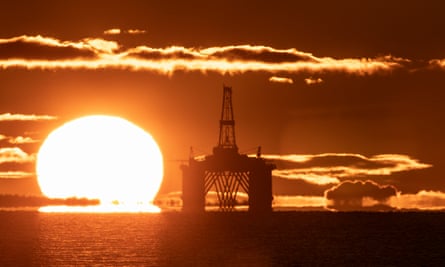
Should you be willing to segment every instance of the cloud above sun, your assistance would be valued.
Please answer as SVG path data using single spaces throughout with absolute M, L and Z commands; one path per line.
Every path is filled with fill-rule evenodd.
M 234 45 L 202 48 L 175 46 L 156 48 L 144 45 L 133 47 L 125 47 L 116 41 L 112 41 L 99 38 L 86 38 L 78 41 L 64 40 L 39 35 L 35 36 L 21 36 L 4 39 L 0 39 L 0 68 L 53 69 L 102 69 L 106 68 L 139 71 L 150 71 L 162 74 L 171 74 L 176 71 L 185 71 L 212 72 L 233 74 L 249 72 L 281 73 L 292 74 L 304 72 L 314 73 L 329 72 L 340 72 L 361 75 L 369 75 L 377 73 L 388 72 L 403 66 L 408 60 L 387 55 L 373 58 L 345 58 L 319 57 L 307 52 L 300 51 L 295 48 L 281 49 L 260 45 Z M 121 29 L 109 29 L 104 34 L 115 35 L 122 33 Z M 130 34 L 144 33 L 140 30 L 126 30 Z M 274 78 L 274 82 L 290 82 L 286 80 Z

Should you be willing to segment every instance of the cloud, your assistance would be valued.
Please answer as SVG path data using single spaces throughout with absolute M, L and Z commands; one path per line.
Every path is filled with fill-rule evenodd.
M 338 185 L 326 190 L 324 196 L 284 195 L 273 195 L 273 208 L 325 208 L 342 211 L 362 210 L 373 211 L 381 211 L 398 209 L 401 210 L 445 210 L 445 192 L 422 190 L 415 194 L 403 194 L 397 190 L 394 186 L 388 185 L 381 185 L 373 181 L 355 181 L 347 180 Z M 181 209 L 182 205 L 182 192 L 178 191 L 156 196 L 155 204 L 164 209 Z M 207 195 L 206 202 L 209 205 L 218 205 L 216 193 L 213 191 Z M 247 203 L 248 195 L 243 192 L 238 192 L 240 205 Z M 25 172 L 22 177 L 31 176 L 34 174 Z M 10 172 L 10 177 L 14 177 L 14 172 Z M 21 173 L 16 173 L 18 179 Z M 0 171 L 0 178 L 2 174 Z
M 50 37 L 24 35 L 7 39 L 0 39 L 0 68 L 53 69 L 101 69 L 106 68 L 139 71 L 148 71 L 170 75 L 176 71 L 190 71 L 226 73 L 233 74 L 249 72 L 284 73 L 290 74 L 304 72 L 312 73 L 329 72 L 340 72 L 361 75 L 369 75 L 382 72 L 388 72 L 401 67 L 409 60 L 390 56 L 371 58 L 347 58 L 319 57 L 315 56 L 310 53 L 300 51 L 295 48 L 281 49 L 259 45 L 237 45 L 201 48 L 174 46 L 163 48 L 154 48 L 144 45 L 126 48 L 116 42 L 98 38 L 86 38 L 79 41 L 64 41 Z M 106 34 L 113 34 L 122 33 L 121 29 L 111 29 L 104 32 Z M 142 30 L 126 30 L 130 34 L 138 34 L 146 32 Z
M 287 196 L 279 195 L 274 195 L 273 198 L 273 207 L 291 207 L 295 208 L 312 207 L 325 207 L 326 205 L 326 199 L 325 197 L 317 196 L 303 196 L 285 195 Z
M 336 184 L 340 183 L 340 180 L 334 176 L 318 174 L 319 173 L 326 172 L 325 170 L 317 169 L 298 169 L 286 170 L 288 169 L 282 170 L 273 170 L 273 176 L 289 179 L 299 179 L 312 184 L 323 185 L 332 184 Z
M 201 50 L 200 52 L 205 55 L 208 55 L 213 58 L 223 59 L 229 61 L 254 61 L 270 63 L 283 63 L 306 62 L 310 62 L 315 63 L 319 61 L 316 57 L 314 57 L 309 53 L 300 52 L 295 49 L 275 49 L 271 47 L 266 46 L 240 45 L 233 46 L 215 47 L 206 48 Z
M 15 66 L 31 68 L 33 64 L 45 64 L 51 67 L 51 62 L 58 62 L 61 64 L 69 59 L 73 60 L 88 59 L 96 58 L 96 53 L 88 43 L 86 40 L 79 42 L 64 42 L 54 38 L 38 36 L 28 36 L 24 35 L 7 39 L 0 39 L 0 66 L 4 68 Z
M 433 59 L 428 62 L 429 66 L 438 68 L 445 69 L 445 59 Z
M 359 154 L 347 153 L 322 153 L 324 154 L 306 155 L 298 155 L 294 154 L 286 155 L 262 155 L 263 158 L 273 160 L 277 166 L 277 169 L 272 171 L 274 176 L 287 179 L 298 179 L 303 180 L 309 183 L 321 185 L 332 184 L 337 184 L 346 179 L 355 179 L 359 177 L 365 178 L 371 176 L 390 175 L 397 172 L 416 170 L 428 168 L 432 167 L 432 165 L 420 162 L 406 155 L 394 154 L 384 154 L 367 157 Z
M 321 83 L 324 81 L 320 78 L 315 78 L 309 77 L 311 78 L 305 78 L 304 80 L 307 85 L 312 85 Z
M 369 180 L 365 181 L 361 181 L 357 180 L 353 181 L 347 180 L 325 191 L 325 195 L 328 200 L 336 200 L 345 201 L 358 199 L 362 199 L 368 197 L 378 201 L 384 201 L 388 200 L 391 196 L 396 196 L 397 192 L 396 188 L 390 185 L 380 185 L 373 181 Z
M 8 142 L 11 144 L 27 144 L 40 142 L 40 140 L 36 140 L 30 137 L 16 136 L 18 137 L 9 137 L 8 140 L 9 138 Z
M 87 38 L 83 40 L 84 45 L 89 48 L 99 56 L 102 54 L 112 54 L 114 51 L 119 49 L 119 45 L 117 42 L 104 40 L 99 38 Z
M 4 148 L 0 148 L 0 164 L 5 163 L 26 163 L 35 161 L 35 155 L 30 155 L 19 148 L 17 147 L 8 147 Z
M 157 61 L 159 62 L 163 61 L 168 64 L 170 60 L 174 65 L 176 61 L 180 62 L 182 60 L 184 65 L 187 61 L 191 62 L 198 61 L 206 61 L 206 56 L 202 54 L 197 51 L 186 49 L 185 47 L 173 46 L 165 48 L 155 48 L 140 46 L 139 47 L 128 49 L 126 53 L 125 52 L 125 57 L 131 59 L 138 59 L 133 63 L 138 64 L 143 64 L 144 61 L 151 62 L 155 65 Z
M 389 203 L 394 207 L 401 209 L 408 209 L 431 210 L 445 210 L 445 193 L 440 191 L 434 191 L 422 190 L 414 194 L 399 194 L 390 198 Z
M 370 180 L 364 181 L 366 182 L 356 180 L 352 181 L 347 180 L 325 191 L 325 196 L 328 202 L 328 208 L 332 208 L 338 210 L 360 210 L 364 209 L 369 210 L 385 210 L 392 209 L 389 203 L 389 199 L 397 195 L 397 190 L 394 186 L 388 185 L 382 185 Z
M 105 35 L 117 35 L 121 33 L 121 30 L 117 28 L 114 28 L 106 30 L 104 32 Z
M 154 202 L 154 204 L 164 209 L 172 208 L 176 209 L 182 207 L 183 202 L 182 201 L 182 191 L 175 191 L 177 192 L 172 192 L 165 194 L 157 196 Z M 205 199 L 205 206 L 211 206 L 215 207 L 219 205 L 219 199 L 216 191 L 211 191 L 207 192 Z M 239 190 L 236 194 L 236 206 L 247 205 L 248 201 L 248 194 Z
M 106 35 L 117 35 L 126 33 L 127 34 L 137 35 L 138 34 L 144 34 L 147 32 L 144 30 L 138 29 L 134 29 L 122 30 L 117 28 L 114 28 L 106 30 L 103 33 Z
M 15 137 L 11 136 L 8 136 L 0 134 L 0 141 L 5 140 L 7 140 L 8 143 L 13 144 L 28 144 L 40 142 L 40 140 L 36 140 L 31 137 L 27 137 L 19 136 Z
M 293 84 L 293 80 L 290 78 L 274 76 L 270 77 L 269 80 L 270 82 L 281 83 Z
M 15 171 L 0 171 L 0 178 L 3 179 L 20 179 L 25 178 L 32 177 L 36 174 L 31 172 Z
M 135 29 L 130 29 L 126 31 L 128 34 L 145 34 L 146 32 L 145 30 Z
M 56 116 L 46 115 L 25 114 L 20 114 L 2 113 L 4 114 L 0 114 L 0 122 L 3 121 L 39 121 L 56 120 L 57 118 Z

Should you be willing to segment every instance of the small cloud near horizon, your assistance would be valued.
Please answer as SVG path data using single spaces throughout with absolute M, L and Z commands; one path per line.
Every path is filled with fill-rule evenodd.
M 386 205 L 389 198 L 397 195 L 397 189 L 391 185 L 381 185 L 371 180 L 364 181 L 356 180 L 353 181 L 347 180 L 325 191 L 325 198 L 329 201 L 328 206 L 331 206 L 336 209 L 347 209 L 378 205 Z M 372 199 L 375 203 L 371 205 L 366 205 L 364 201 L 368 199 Z

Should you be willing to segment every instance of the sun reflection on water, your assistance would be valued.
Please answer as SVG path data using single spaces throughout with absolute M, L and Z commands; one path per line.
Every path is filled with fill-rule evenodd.
M 62 205 L 54 206 L 43 206 L 38 209 L 39 212 L 50 213 L 159 213 L 162 211 L 159 207 L 152 204 L 145 203 L 137 204 L 126 204 L 122 203 L 116 204 L 111 203 L 109 204 L 105 203 L 100 205 L 88 206 L 66 206 Z

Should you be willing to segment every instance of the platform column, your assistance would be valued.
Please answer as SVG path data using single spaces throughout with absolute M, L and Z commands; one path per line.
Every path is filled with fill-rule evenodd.
M 204 171 L 195 164 L 192 163 L 188 166 L 184 165 L 182 166 L 183 176 L 182 192 L 183 210 L 185 212 L 204 212 L 205 208 L 205 201 L 204 178 Z
M 255 167 L 250 176 L 249 183 L 249 212 L 259 213 L 272 212 L 272 202 L 273 198 L 272 193 L 272 167 L 266 164 Z

